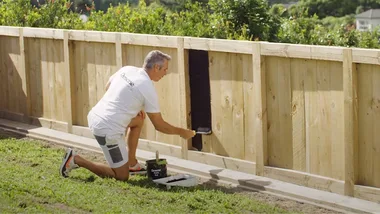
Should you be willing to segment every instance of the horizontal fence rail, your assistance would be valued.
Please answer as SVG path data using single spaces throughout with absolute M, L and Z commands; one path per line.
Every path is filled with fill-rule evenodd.
M 195 97 L 199 96 L 209 98 L 212 134 L 202 136 L 203 151 L 192 151 L 192 141 L 183 140 L 177 136 L 165 135 L 156 131 L 150 121 L 146 119 L 141 138 L 145 140 L 139 143 L 139 148 L 173 156 L 258 175 L 372 201 L 380 202 L 380 112 L 380 50 L 258 42 L 126 33 L 34 28 L 0 26 L 0 117 L 19 121 L 92 138 L 87 125 L 87 113 L 103 95 L 108 78 L 121 67 L 127 65 L 142 66 L 145 55 L 151 50 L 158 49 L 172 56 L 167 76 L 155 85 L 158 92 L 163 116 L 170 123 L 177 126 L 192 128 L 198 109 L 194 107 L 202 102 Z M 201 83 L 192 82 L 197 78 L 209 84 L 209 91 L 195 92 Z

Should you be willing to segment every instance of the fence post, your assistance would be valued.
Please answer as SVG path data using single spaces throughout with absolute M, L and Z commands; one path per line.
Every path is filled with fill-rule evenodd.
M 256 148 L 256 175 L 260 176 L 264 176 L 264 166 L 268 165 L 267 148 L 267 119 L 266 96 L 266 88 L 265 65 L 265 58 L 261 56 L 261 47 L 259 42 L 254 42 L 252 48 L 252 56 L 253 74 L 254 96 L 254 109 L 255 114 L 254 123 L 254 127 L 252 127 L 254 133 L 255 139 L 254 137 Z
M 65 73 L 64 80 L 66 84 L 66 93 L 65 91 L 66 96 L 65 99 L 67 103 L 67 106 L 65 115 L 67 116 L 67 131 L 68 133 L 72 133 L 72 110 L 71 91 L 71 74 L 70 69 L 69 50 L 69 33 L 66 29 L 63 32 L 64 37 L 63 41 L 64 59 L 64 69 Z
M 31 102 L 30 98 L 29 81 L 29 76 L 26 70 L 25 53 L 24 37 L 23 32 L 23 27 L 19 27 L 19 45 L 20 51 L 19 68 L 20 76 L 22 80 L 22 89 L 24 93 L 26 98 L 25 103 L 24 116 L 24 121 L 29 121 L 29 117 L 31 116 Z
M 180 106 L 180 115 L 179 115 L 181 122 L 181 127 L 185 128 L 189 128 L 190 127 L 189 123 L 190 101 L 189 77 L 188 69 L 186 69 L 185 64 L 186 61 L 185 56 L 184 42 L 184 38 L 180 37 L 178 37 L 177 42 L 177 52 L 178 66 L 177 64 L 179 74 Z M 188 159 L 188 153 L 189 147 L 191 143 L 191 139 L 187 140 L 183 139 L 181 139 L 181 157 L 184 159 Z
M 122 50 L 121 39 L 121 35 L 120 33 L 116 33 L 115 38 L 116 40 L 115 44 L 116 56 L 116 64 L 118 68 L 118 69 L 122 67 Z
M 343 49 L 343 79 L 344 101 L 344 133 L 345 175 L 344 194 L 348 196 L 354 196 L 354 187 L 356 180 L 356 172 L 355 166 L 357 165 L 357 161 L 355 148 L 357 148 L 358 142 L 358 120 L 357 85 L 357 73 L 356 68 L 353 64 L 352 55 L 352 49 Z

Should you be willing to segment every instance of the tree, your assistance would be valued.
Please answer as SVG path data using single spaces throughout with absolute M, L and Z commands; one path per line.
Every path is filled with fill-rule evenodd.
M 223 19 L 237 32 L 241 32 L 242 30 L 247 28 L 249 36 L 255 39 L 264 40 L 268 40 L 270 37 L 270 33 L 273 22 L 272 18 L 269 13 L 269 8 L 268 4 L 266 0 L 226 0 L 222 1 L 218 0 L 210 0 L 209 3 L 212 11 L 215 15 L 219 15 Z
M 317 15 L 321 19 L 326 18 L 324 17 L 330 16 L 341 17 L 346 15 L 355 14 L 360 8 L 358 9 L 359 6 L 362 6 L 363 11 L 370 9 L 380 8 L 380 0 L 302 0 L 290 11 L 294 12 L 302 10 L 308 10 L 308 15 L 310 16 Z

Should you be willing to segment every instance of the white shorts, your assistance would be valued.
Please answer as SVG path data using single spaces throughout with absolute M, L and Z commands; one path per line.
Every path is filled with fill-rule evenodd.
M 116 168 L 120 167 L 128 162 L 128 151 L 127 146 L 125 140 L 125 133 L 117 133 L 106 127 L 98 124 L 102 122 L 94 115 L 90 113 L 88 119 L 89 127 L 103 152 L 105 158 L 107 162 L 111 168 Z
M 121 134 L 112 134 L 110 135 L 102 136 L 98 136 L 94 135 L 99 145 L 103 152 L 105 158 L 111 168 L 116 168 L 120 167 L 128 162 L 128 152 L 126 144 L 124 138 L 125 140 L 125 135 Z

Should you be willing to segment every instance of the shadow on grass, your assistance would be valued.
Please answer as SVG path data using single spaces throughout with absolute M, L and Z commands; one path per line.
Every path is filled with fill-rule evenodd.
M 130 179 L 127 181 L 117 181 L 115 179 L 111 178 L 109 179 L 115 180 L 115 182 L 124 182 L 134 186 L 136 186 L 147 189 L 155 189 L 161 191 L 177 192 L 184 191 L 188 192 L 191 191 L 195 191 L 201 189 L 202 189 L 198 184 L 198 186 L 187 188 L 189 187 L 171 187 L 171 189 L 166 189 L 168 188 L 164 185 L 160 185 L 155 183 L 149 178 L 145 176 L 139 175 L 130 176 Z M 69 178 L 72 180 L 78 182 L 87 183 L 91 183 L 98 179 L 104 179 L 91 174 L 90 176 L 73 176 Z
M 125 182 L 131 185 L 139 187 L 146 189 L 154 189 L 159 191 L 172 192 L 187 192 L 206 191 L 215 190 L 220 191 L 227 194 L 232 194 L 237 192 L 248 191 L 238 187 L 221 186 L 216 180 L 212 179 L 200 182 L 195 187 L 189 187 L 171 186 L 169 190 L 166 185 L 158 184 L 154 183 L 151 179 L 145 176 L 141 175 L 135 175 L 131 176 L 129 180 Z M 69 178 L 76 182 L 91 183 L 98 179 L 103 179 L 91 174 L 90 176 L 74 176 Z M 124 182 L 122 181 L 116 181 L 119 182 Z
M 210 170 L 211 179 L 202 179 L 196 186 L 192 187 L 188 187 L 172 186 L 168 189 L 166 185 L 158 184 L 154 183 L 151 179 L 146 176 L 140 175 L 132 175 L 129 180 L 125 182 L 131 185 L 136 186 L 147 189 L 154 189 L 159 191 L 172 192 L 187 192 L 204 191 L 208 191 L 213 190 L 220 191 L 226 194 L 231 194 L 245 192 L 260 192 L 261 190 L 265 190 L 265 186 L 269 185 L 270 182 L 261 181 L 257 181 L 252 179 L 241 179 L 236 181 L 238 182 L 234 185 L 229 185 L 217 183 L 221 180 L 217 174 L 224 170 Z M 103 179 L 93 175 L 87 176 L 72 177 L 70 178 L 78 182 L 90 183 L 95 181 L 97 179 Z M 168 175 L 170 176 L 176 173 L 174 173 Z M 122 182 L 121 180 L 116 182 Z M 248 185 L 249 189 L 246 188 Z
M 147 177 L 142 177 L 141 175 L 141 178 L 137 179 L 133 179 L 133 178 L 127 181 L 129 184 L 140 187 L 150 189 L 156 189 L 160 191 L 173 192 L 185 192 L 206 191 L 214 190 L 220 191 L 227 194 L 231 194 L 241 192 L 247 191 L 247 189 L 244 189 L 238 186 L 236 188 L 235 186 L 221 185 L 218 183 L 218 179 L 216 179 L 212 178 L 207 180 L 205 179 L 200 182 L 196 186 L 192 187 L 188 187 L 172 186 L 169 190 L 166 185 L 158 184 L 154 183 L 152 180 Z M 256 191 L 252 191 L 250 192 L 254 192 Z
M 90 176 L 83 177 L 83 176 L 78 177 L 74 176 L 69 179 L 79 182 L 89 183 L 93 183 L 96 179 L 100 179 L 98 178 L 94 175 L 90 175 Z
M 135 180 L 136 179 L 131 179 L 127 181 L 126 182 L 134 186 L 137 186 L 148 189 L 155 189 L 160 191 L 173 192 L 193 192 L 201 190 L 206 190 L 201 183 L 196 186 L 192 187 L 171 186 L 169 190 L 166 185 L 158 184 L 154 183 L 150 178 L 146 177 Z
M 8 131 L 4 129 L 0 128 L 0 140 L 11 139 L 22 139 L 26 137 L 24 136 L 23 135 Z

